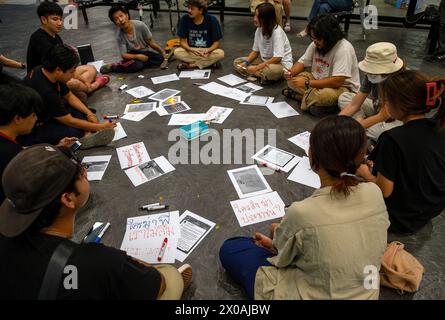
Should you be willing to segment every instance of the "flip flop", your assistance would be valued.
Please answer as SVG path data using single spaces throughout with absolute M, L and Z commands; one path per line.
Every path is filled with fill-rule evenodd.
M 104 86 L 110 82 L 110 77 L 106 75 L 103 75 L 96 77 L 96 82 L 99 83 L 99 88 L 103 87 Z
M 301 95 L 300 95 L 295 91 L 288 87 L 283 89 L 282 88 L 281 94 L 282 92 L 282 95 L 289 99 L 297 100 L 301 100 Z

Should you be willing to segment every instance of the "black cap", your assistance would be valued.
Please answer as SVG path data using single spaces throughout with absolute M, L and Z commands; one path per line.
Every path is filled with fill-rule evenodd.
M 78 168 L 78 161 L 70 157 L 66 154 L 56 147 L 48 144 L 40 144 L 28 148 L 20 152 L 17 156 L 13 158 L 4 171 L 2 179 L 3 188 L 6 198 L 0 208 L 0 233 L 7 237 L 14 237 L 19 235 L 25 231 L 34 221 L 39 215 L 43 208 L 54 200 L 68 185 L 73 178 Z

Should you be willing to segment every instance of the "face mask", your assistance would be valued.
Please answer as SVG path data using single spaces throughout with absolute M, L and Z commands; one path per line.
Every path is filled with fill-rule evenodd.
M 374 74 L 367 74 L 368 80 L 373 84 L 377 84 L 383 82 L 386 78 L 379 74 L 378 75 Z

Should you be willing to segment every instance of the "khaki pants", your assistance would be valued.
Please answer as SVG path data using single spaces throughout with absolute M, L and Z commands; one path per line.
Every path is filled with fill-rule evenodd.
M 213 51 L 206 57 L 198 56 L 182 48 L 178 48 L 174 51 L 174 55 L 177 59 L 187 63 L 195 64 L 198 68 L 202 69 L 212 65 L 224 58 L 224 51 L 221 49 L 217 49 Z M 197 49 L 200 50 L 200 48 Z
M 388 122 L 381 122 L 374 125 L 366 129 L 367 135 L 371 140 L 377 141 L 379 137 L 382 133 L 395 127 L 403 125 L 403 122 L 396 120 Z M 373 105 L 373 100 L 366 98 L 359 111 L 353 115 L 353 118 L 356 119 L 362 118 L 363 119 L 370 117 L 377 114 L 377 112 Z M 340 109 L 344 109 L 352 100 L 356 93 L 346 92 L 341 95 L 338 100 L 338 104 Z
M 282 24 L 282 18 L 284 15 L 284 8 L 282 4 L 282 0 L 251 0 L 250 3 L 250 9 L 252 13 L 254 13 L 257 6 L 262 3 L 267 2 L 271 3 L 274 6 L 277 20 L 277 22 L 280 26 L 284 26 Z
M 331 107 L 337 105 L 339 96 L 343 93 L 349 92 L 349 89 L 345 87 L 341 87 L 337 89 L 329 88 L 325 88 L 321 89 L 311 88 L 307 90 L 302 88 L 296 88 L 290 79 L 287 83 L 289 87 L 299 95 L 301 96 L 301 104 L 300 108 L 304 111 L 308 110 L 312 107 Z M 311 80 L 315 80 L 311 72 L 302 72 L 295 77 L 302 77 Z
M 283 79 L 283 66 L 280 64 L 268 64 L 267 66 L 260 71 L 261 78 L 264 80 L 270 80 L 274 81 L 278 80 Z M 237 66 L 247 59 L 247 57 L 241 57 L 234 60 L 234 69 L 240 74 L 245 77 L 254 76 L 256 75 L 252 74 L 251 74 L 245 70 L 242 69 Z M 259 57 L 249 64 L 252 65 L 257 65 L 263 62 Z

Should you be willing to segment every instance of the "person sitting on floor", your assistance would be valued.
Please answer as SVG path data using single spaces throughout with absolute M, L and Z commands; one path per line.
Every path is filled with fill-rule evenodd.
M 36 111 L 41 109 L 43 105 L 41 98 L 36 91 L 20 84 L 14 83 L 0 85 L 0 179 L 8 163 L 23 149 L 16 140 L 17 136 L 28 134 L 33 130 L 37 118 Z M 63 138 L 58 145 L 70 147 L 77 139 L 76 138 Z M 4 199 L 3 188 L 0 182 L 0 205 Z
M 6 57 L 0 53 L 0 84 L 6 84 L 12 82 L 17 82 L 15 83 L 21 82 L 19 78 L 11 74 L 7 73 L 3 70 L 3 67 L 8 67 L 18 69 L 26 69 L 26 64 L 24 63 L 13 60 Z
M 381 97 L 388 114 L 393 118 L 400 121 L 404 124 L 384 132 L 380 136 L 376 146 L 368 157 L 369 161 L 360 167 L 358 173 L 366 180 L 376 183 L 380 188 L 384 196 L 391 223 L 390 232 L 397 233 L 415 233 L 427 224 L 433 218 L 439 215 L 445 207 L 445 78 L 429 77 L 417 71 L 410 70 L 397 73 L 390 76 L 380 84 Z M 436 109 L 436 115 L 432 118 L 425 117 L 432 109 Z
M 140 300 L 169 299 L 180 299 L 183 291 L 191 283 L 192 271 L 190 265 L 183 265 L 179 270 L 169 265 L 159 265 L 153 266 L 129 256 L 123 251 L 97 243 L 87 243 L 77 244 L 69 240 L 73 237 L 76 214 L 86 203 L 91 193 L 86 170 L 70 149 L 56 147 L 46 144 L 33 146 L 20 152 L 6 167 L 2 180 L 4 191 L 7 198 L 0 207 L 0 256 L 2 260 L 0 267 L 0 299 L 58 299 L 71 300 L 136 299 Z M 67 255 L 65 266 L 75 266 L 79 276 L 69 278 L 72 273 L 66 274 L 64 264 L 60 270 L 60 274 L 52 274 L 49 283 L 59 280 L 55 287 L 48 284 L 46 271 L 55 269 L 51 255 L 62 247 L 72 247 L 73 251 Z M 47 292 L 41 288 L 50 288 Z M 58 264 L 62 260 L 59 255 Z M 72 285 L 66 286 L 67 281 Z
M 48 143 L 55 144 L 61 139 L 65 137 L 75 137 L 79 138 L 83 148 L 105 145 L 111 142 L 114 137 L 114 128 L 117 124 L 108 122 L 100 123 L 94 113 L 70 91 L 66 84 L 72 78 L 79 61 L 78 54 L 71 48 L 62 44 L 57 44 L 49 50 L 43 60 L 43 65 L 35 68 L 30 72 L 24 80 L 24 84 L 36 90 L 42 98 L 44 103 L 43 108 L 37 113 L 38 117 L 37 124 L 31 134 L 20 137 L 19 141 L 24 145 L 28 145 L 40 143 Z M 97 132 L 92 135 L 91 132 Z
M 404 124 L 400 121 L 396 120 L 390 118 L 385 109 L 381 105 L 381 101 L 379 98 L 378 84 L 383 81 L 390 75 L 405 69 L 404 68 L 404 63 L 397 55 L 397 49 L 394 44 L 386 42 L 379 42 L 367 47 L 365 59 L 359 63 L 359 69 L 365 73 L 358 93 L 348 92 L 341 94 L 338 100 L 338 105 L 341 110 L 340 115 L 353 116 L 367 131 L 367 135 L 372 141 L 377 141 L 381 133 L 392 128 Z
M 257 6 L 254 16 L 254 23 L 257 28 L 255 34 L 254 44 L 251 52 L 248 56 L 235 59 L 234 63 L 234 67 L 237 72 L 246 77 L 253 76 L 260 78 L 260 83 L 265 83 L 271 80 L 278 80 L 283 79 L 283 72 L 284 68 L 290 69 L 293 63 L 291 46 L 287 37 L 281 26 L 277 24 L 273 6 L 269 3 L 263 3 Z
M 224 58 L 224 52 L 220 47 L 220 41 L 222 37 L 221 27 L 217 19 L 213 16 L 207 14 L 207 0 L 188 0 L 184 3 L 188 8 L 188 14 L 183 16 L 180 21 L 178 31 L 178 36 L 180 39 L 180 47 L 174 51 L 174 56 L 183 63 L 178 64 L 178 70 L 198 67 L 200 69 L 210 67 L 215 68 L 219 68 L 219 61 Z
M 313 19 L 308 26 L 308 30 L 311 37 L 312 41 L 305 53 L 292 68 L 289 73 L 285 70 L 284 75 L 287 81 L 288 87 L 281 92 L 288 98 L 301 101 L 301 110 L 307 111 L 316 116 L 322 116 L 330 113 L 334 113 L 338 108 L 337 104 L 339 96 L 345 92 L 357 92 L 359 87 L 360 79 L 357 59 L 354 48 L 350 42 L 344 38 L 344 34 L 341 30 L 337 19 L 332 16 L 327 14 L 323 14 Z M 311 72 L 304 72 L 304 67 L 312 67 Z
M 365 154 L 367 141 L 364 128 L 350 117 L 334 115 L 324 118 L 315 127 L 310 136 L 309 157 L 312 169 L 320 176 L 321 188 L 315 191 L 313 195 L 288 207 L 280 223 L 271 224 L 271 238 L 257 231 L 252 238 L 244 237 L 232 238 L 225 241 L 220 250 L 220 260 L 229 275 L 244 288 L 251 299 L 304 299 L 379 299 L 379 286 L 367 288 L 363 285 L 365 280 L 367 267 L 374 266 L 377 273 L 380 268 L 380 260 L 384 253 L 387 245 L 388 214 L 381 191 L 374 183 L 360 183 L 354 174 L 362 162 Z
M 63 10 L 57 3 L 47 2 L 41 2 L 38 7 L 37 12 L 40 22 L 40 28 L 31 35 L 28 46 L 27 53 L 27 67 L 28 73 L 36 67 L 42 64 L 43 59 L 45 55 L 54 45 L 64 43 L 58 34 L 62 30 L 63 24 Z M 97 77 L 97 71 L 94 66 L 88 65 L 82 65 L 77 67 L 72 78 L 67 84 L 70 90 L 85 101 L 88 94 L 104 86 L 110 81 L 109 77 L 104 75 Z
M 166 69 L 168 64 L 168 57 L 165 52 L 153 38 L 148 26 L 144 22 L 137 20 L 130 20 L 128 10 L 121 6 L 115 6 L 110 8 L 108 14 L 109 18 L 119 29 L 117 39 L 121 56 L 123 60 L 119 62 L 105 65 L 100 69 L 101 73 L 107 73 L 111 72 L 122 73 L 132 73 L 137 72 L 145 68 L 158 67 L 162 69 Z M 153 52 L 150 48 L 155 50 L 157 52 Z
M 327 13 L 332 13 L 346 11 L 351 11 L 353 8 L 353 0 L 314 0 L 308 18 L 309 23 L 313 19 L 320 14 Z M 296 36 L 302 38 L 308 35 L 306 27 L 305 29 L 298 33 Z

